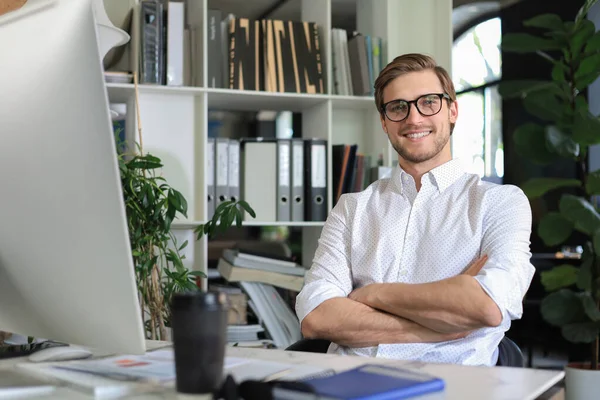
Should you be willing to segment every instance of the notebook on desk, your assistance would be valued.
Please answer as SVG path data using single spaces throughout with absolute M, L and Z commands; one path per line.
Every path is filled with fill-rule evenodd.
M 409 399 L 415 397 L 437 392 L 444 392 L 445 384 L 442 379 L 421 373 L 395 367 L 371 364 L 367 364 L 356 368 L 327 377 L 302 380 L 301 384 L 291 387 L 284 385 L 274 387 L 273 394 L 274 400 L 390 400 Z

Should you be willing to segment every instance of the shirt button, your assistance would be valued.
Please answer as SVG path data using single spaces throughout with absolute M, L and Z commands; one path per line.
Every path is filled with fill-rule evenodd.
M 404 269 L 400 271 L 400 275 L 402 276 L 406 276 L 408 272 L 406 269 Z

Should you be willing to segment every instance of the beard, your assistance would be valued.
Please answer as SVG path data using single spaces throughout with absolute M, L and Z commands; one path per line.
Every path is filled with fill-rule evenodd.
M 430 136 L 433 141 L 433 146 L 424 151 L 417 152 L 410 150 L 406 147 L 402 146 L 401 142 L 402 138 L 399 138 L 398 140 L 391 143 L 396 152 L 405 160 L 411 163 L 421 163 L 432 159 L 442 151 L 450 139 L 450 135 L 445 135 L 433 129 L 433 127 L 427 127 L 422 130 L 431 130 Z

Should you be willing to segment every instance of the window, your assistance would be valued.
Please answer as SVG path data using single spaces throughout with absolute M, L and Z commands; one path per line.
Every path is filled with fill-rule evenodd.
M 453 81 L 456 89 L 459 108 L 459 117 L 452 138 L 452 156 L 462 160 L 469 171 L 478 174 L 485 180 L 501 183 L 504 172 L 504 162 L 502 132 L 502 116 L 501 112 L 502 100 L 497 90 L 497 85 L 501 77 L 501 23 L 500 18 L 494 17 L 478 24 L 467 30 L 454 41 L 452 58 Z

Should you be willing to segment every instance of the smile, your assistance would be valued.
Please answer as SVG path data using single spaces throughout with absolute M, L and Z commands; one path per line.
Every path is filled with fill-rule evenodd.
M 411 139 L 417 139 L 422 138 L 429 135 L 432 132 L 430 131 L 424 131 L 422 132 L 418 132 L 412 133 L 405 135 L 407 137 Z

